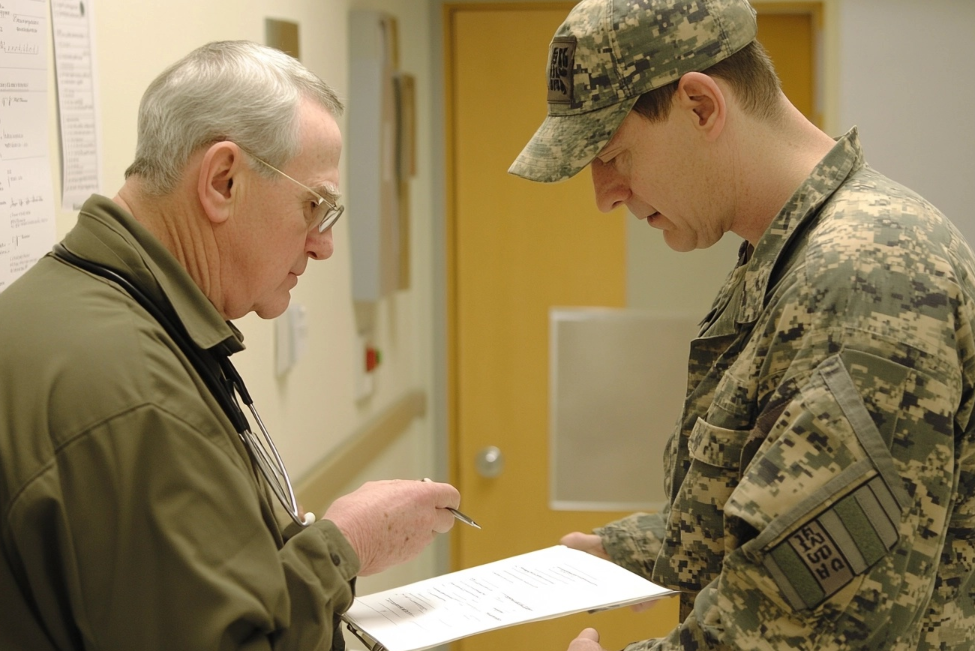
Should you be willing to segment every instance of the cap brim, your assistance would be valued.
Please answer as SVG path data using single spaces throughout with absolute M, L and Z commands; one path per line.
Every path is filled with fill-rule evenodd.
M 509 173 L 529 180 L 550 183 L 565 180 L 572 177 L 586 167 L 610 140 L 638 98 L 634 97 L 605 108 L 587 112 L 568 115 L 548 115 L 531 139 L 509 168 Z

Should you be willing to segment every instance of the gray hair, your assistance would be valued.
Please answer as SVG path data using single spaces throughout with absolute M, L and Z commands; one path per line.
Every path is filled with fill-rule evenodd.
M 343 106 L 332 88 L 292 57 L 278 50 L 247 41 L 212 42 L 195 50 L 160 74 L 147 88 L 140 103 L 136 157 L 124 176 L 139 175 L 146 193 L 163 196 L 175 188 L 191 155 L 201 147 L 220 141 L 233 141 L 250 153 L 276 167 L 282 167 L 300 151 L 298 109 L 304 98 L 316 102 L 334 116 L 342 115 Z M 275 173 L 261 164 L 254 167 L 270 178 Z

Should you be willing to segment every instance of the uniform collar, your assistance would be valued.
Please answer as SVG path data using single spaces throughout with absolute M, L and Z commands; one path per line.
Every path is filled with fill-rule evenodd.
M 863 167 L 864 161 L 856 126 L 841 137 L 779 212 L 763 235 L 749 257 L 745 274 L 741 306 L 736 321 L 741 324 L 753 323 L 764 308 L 770 278 L 777 264 L 789 249 L 790 242 L 797 233 L 817 215 L 819 209 L 853 172 Z
M 243 349 L 243 336 L 229 321 L 225 321 L 213 305 L 171 253 L 143 226 L 130 214 L 105 196 L 93 195 L 82 207 L 77 224 L 64 239 L 65 246 L 77 255 L 109 268 L 127 278 L 154 301 L 163 304 L 168 301 L 194 343 L 204 350 L 220 346 L 220 351 L 228 355 Z

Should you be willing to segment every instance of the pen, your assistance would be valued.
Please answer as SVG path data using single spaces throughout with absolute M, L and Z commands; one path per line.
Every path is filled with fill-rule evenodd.
M 473 519 L 456 509 L 449 507 L 445 507 L 456 519 L 466 524 L 481 530 L 480 525 L 476 523 Z M 432 482 L 430 478 L 425 478 L 421 481 L 428 482 Z

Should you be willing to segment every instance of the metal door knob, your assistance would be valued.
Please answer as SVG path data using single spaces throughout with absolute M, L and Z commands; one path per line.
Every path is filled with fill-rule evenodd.
M 489 478 L 494 478 L 500 475 L 504 466 L 504 457 L 500 449 L 495 446 L 488 446 L 479 451 L 476 456 L 476 470 L 482 477 Z

